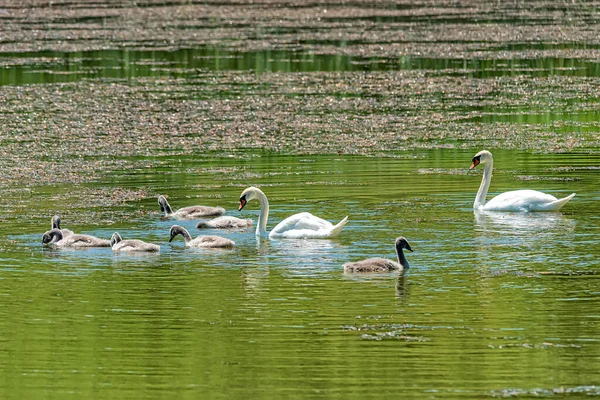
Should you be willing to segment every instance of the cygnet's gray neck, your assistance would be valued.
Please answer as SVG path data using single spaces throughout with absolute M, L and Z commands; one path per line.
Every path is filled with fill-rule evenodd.
M 402 247 L 398 246 L 397 245 L 396 250 L 399 264 L 403 266 L 403 268 L 407 269 L 411 267 L 410 266 L 404 254 Z

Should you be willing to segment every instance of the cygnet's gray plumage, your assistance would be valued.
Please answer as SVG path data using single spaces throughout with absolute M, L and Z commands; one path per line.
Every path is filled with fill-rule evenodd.
M 61 221 L 60 216 L 56 215 L 52 217 L 51 222 L 51 229 L 58 229 L 62 231 L 63 237 L 64 238 L 68 236 L 73 234 L 74 232 L 68 229 L 61 229 L 60 225 Z
M 110 243 L 113 251 L 118 252 L 159 252 L 161 248 L 157 245 L 152 243 L 148 243 L 141 240 L 131 239 L 123 240 L 119 233 L 116 232 L 112 235 Z
M 404 254 L 403 249 L 413 251 L 405 237 L 401 237 L 396 238 L 395 245 L 396 251 L 398 258 L 398 262 L 382 258 L 370 258 L 356 262 L 352 262 L 344 264 L 344 272 L 352 273 L 353 272 L 382 272 L 401 271 L 410 267 L 408 262 Z
M 220 229 L 236 229 L 243 228 L 252 227 L 253 223 L 252 219 L 241 219 L 236 217 L 230 216 L 221 216 L 211 220 L 199 221 L 196 226 L 197 229 L 211 228 Z
M 235 246 L 235 242 L 229 239 L 214 235 L 198 236 L 194 240 L 186 229 L 178 225 L 173 225 L 170 229 L 170 243 L 177 235 L 181 235 L 185 238 L 186 247 L 205 248 L 232 248 Z
M 65 237 L 60 229 L 55 228 L 43 233 L 42 242 L 45 245 L 53 245 L 57 247 L 83 248 L 100 247 L 110 247 L 111 243 L 107 240 L 98 238 L 90 235 L 80 234 L 72 234 Z
M 196 219 L 204 217 L 217 216 L 224 214 L 225 210 L 221 207 L 197 206 L 191 206 L 182 208 L 174 211 L 169 204 L 165 196 L 159 194 L 158 203 L 161 207 L 161 211 L 165 213 L 165 217 L 184 220 L 191 219 Z

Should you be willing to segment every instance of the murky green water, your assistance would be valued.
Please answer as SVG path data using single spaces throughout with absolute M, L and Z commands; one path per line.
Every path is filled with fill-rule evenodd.
M 348 214 L 351 220 L 338 240 L 256 240 L 252 231 L 221 232 L 238 243 L 235 251 L 185 251 L 181 241 L 167 244 L 170 221 L 161 220 L 155 198 L 102 211 L 116 219 L 108 224 L 75 225 L 69 222 L 87 210 L 71 209 L 68 204 L 41 205 L 49 195 L 35 192 L 25 211 L 7 218 L 2 240 L 2 342 L 3 397 L 63 397 L 155 398 L 158 393 L 187 399 L 209 392 L 210 397 L 394 397 L 400 392 L 409 396 L 464 398 L 564 390 L 598 395 L 597 364 L 600 357 L 598 291 L 600 243 L 598 239 L 599 160 L 576 153 L 549 156 L 497 151 L 493 192 L 519 188 L 538 188 L 557 195 L 579 192 L 560 214 L 509 214 L 474 215 L 471 206 L 481 175 L 467 170 L 473 151 L 420 151 L 383 159 L 345 156 L 276 156 L 247 154 L 247 158 L 172 159 L 170 171 L 136 171 L 116 174 L 103 188 L 147 186 L 151 191 L 170 194 L 173 207 L 200 203 L 225 206 L 229 214 L 257 218 L 258 206 L 250 202 L 241 214 L 235 211 L 239 194 L 247 185 L 260 185 L 269 196 L 272 208 L 269 227 L 295 211 L 309 211 L 335 222 Z M 42 249 L 40 239 L 53 211 L 62 215 L 64 227 L 108 238 L 116 229 L 125 237 L 136 237 L 161 244 L 161 255 L 128 256 L 112 254 L 109 249 L 78 251 Z M 413 268 L 408 275 L 344 276 L 341 264 L 369 256 L 394 257 L 393 240 L 398 234 L 408 237 L 415 252 L 408 255 Z M 117 216 L 142 210 L 133 220 L 122 224 Z M 43 206 L 46 218 L 28 218 Z M 194 220 L 181 222 L 196 235 Z
M 398 4 L 283 4 L 279 7 L 250 3 L 156 4 L 60 3 L 27 6 L 11 1 L 0 8 L 0 187 L 4 201 L 0 237 L 0 399 L 309 398 L 576 398 L 600 395 L 600 260 L 600 67 L 596 7 L 585 3 L 516 5 Z M 350 217 L 340 237 L 334 240 L 257 240 L 253 230 L 205 232 L 229 237 L 238 244 L 234 250 L 186 250 L 181 239 L 168 244 L 170 221 L 161 218 L 156 197 L 166 193 L 174 208 L 197 204 L 224 206 L 229 215 L 258 218 L 256 201 L 237 212 L 239 194 L 251 184 L 262 188 L 271 202 L 269 229 L 294 212 L 307 211 L 334 222 Z M 494 152 L 495 166 L 490 195 L 525 187 L 561 196 L 578 193 L 560 214 L 495 213 L 473 214 L 472 206 L 482 171 L 467 171 L 474 153 L 485 147 Z M 64 228 L 108 238 L 114 232 L 160 244 L 160 255 L 115 255 L 110 249 L 74 250 L 42 248 L 41 236 L 58 213 Z M 407 255 L 412 267 L 407 274 L 345 275 L 341 264 L 373 256 L 394 258 L 394 238 L 405 235 L 415 252 Z M 195 221 L 178 221 L 196 237 Z

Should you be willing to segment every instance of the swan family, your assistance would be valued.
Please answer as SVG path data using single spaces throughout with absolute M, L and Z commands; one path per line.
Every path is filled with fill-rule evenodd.
M 260 208 L 255 234 L 258 237 L 273 239 L 329 239 L 338 237 L 348 221 L 348 215 L 335 225 L 306 211 L 292 215 L 279 222 L 271 231 L 267 231 L 267 224 L 269 213 L 269 201 L 264 192 L 256 187 L 249 187 L 240 194 L 238 211 L 242 210 L 250 201 L 257 200 Z M 574 197 L 575 193 L 560 199 L 545 193 L 529 189 L 511 191 L 500 194 L 486 202 L 493 169 L 493 156 L 488 150 L 482 150 L 474 156 L 469 170 L 474 170 L 480 163 L 484 166 L 482 180 L 472 208 L 477 212 L 497 211 L 528 212 L 558 211 Z M 160 252 L 160 246 L 137 239 L 123 239 L 117 231 L 111 236 L 111 241 L 84 234 L 76 234 L 72 231 L 60 227 L 61 221 L 57 215 L 51 218 L 51 229 L 43 234 L 42 244 L 59 248 L 77 248 L 110 247 L 113 252 Z M 225 211 L 222 207 L 194 206 L 185 207 L 174 211 L 164 195 L 158 195 L 158 203 L 165 218 L 183 220 L 217 217 L 209 220 L 202 220 L 196 224 L 196 229 L 241 229 L 253 227 L 253 220 L 223 215 Z M 397 261 L 380 258 L 370 258 L 354 262 L 349 262 L 342 265 L 345 273 L 407 271 L 410 267 L 403 250 L 413 251 L 407 239 L 401 235 L 395 241 Z M 220 248 L 231 249 L 235 247 L 235 242 L 227 238 L 214 235 L 204 235 L 192 238 L 188 230 L 179 225 L 172 225 L 169 231 L 169 243 L 179 235 L 183 237 L 186 248 Z

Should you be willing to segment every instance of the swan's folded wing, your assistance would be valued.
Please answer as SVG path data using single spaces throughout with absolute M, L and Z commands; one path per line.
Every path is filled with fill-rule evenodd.
M 225 210 L 221 207 L 199 206 L 188 206 L 178 210 L 174 213 L 174 217 L 182 219 L 193 219 L 204 216 L 216 216 L 224 214 Z
M 557 201 L 556 197 L 545 193 L 533 190 L 517 190 L 503 193 L 495 197 L 485 204 L 484 210 L 489 211 L 518 211 L 522 212 L 535 211 L 546 211 L 546 207 L 548 204 Z
M 280 222 L 271 232 L 270 236 L 284 236 L 284 232 L 295 231 L 305 231 L 302 236 L 297 237 L 308 237 L 305 235 L 313 235 L 319 232 L 330 232 L 333 227 L 333 225 L 329 222 L 313 215 L 307 212 L 303 212 L 291 216 Z

